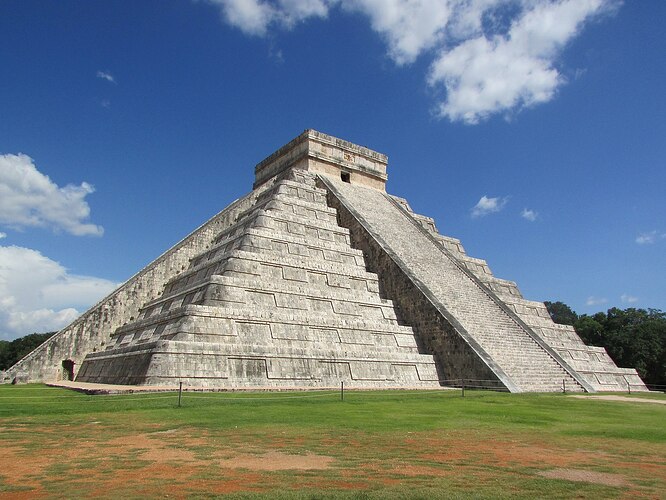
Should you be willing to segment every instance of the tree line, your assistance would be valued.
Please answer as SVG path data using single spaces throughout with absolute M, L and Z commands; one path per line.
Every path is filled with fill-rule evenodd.
M 48 333 L 35 333 L 10 341 L 0 340 L 0 370 L 5 370 L 9 368 L 57 332 L 50 332 Z
M 640 309 L 630 308 L 626 309 L 612 308 L 605 313 L 601 312 L 591 315 L 584 314 L 579 315 L 563 302 L 544 302 L 554 322 L 573 326 L 578 334 L 587 345 L 604 347 L 618 366 L 635 368 L 645 383 L 650 386 L 665 386 L 659 388 L 666 389 L 666 313 L 656 309 Z

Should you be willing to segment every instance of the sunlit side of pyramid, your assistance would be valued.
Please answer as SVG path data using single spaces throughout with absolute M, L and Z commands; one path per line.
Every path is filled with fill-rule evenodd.
M 115 331 L 113 344 L 104 351 L 87 355 L 76 380 L 105 383 L 165 385 L 179 380 L 189 385 L 243 387 L 334 386 L 345 380 L 353 387 L 400 386 L 435 387 L 438 379 L 432 355 L 418 353 L 413 329 L 398 324 L 392 302 L 380 297 L 377 276 L 368 272 L 361 251 L 351 248 L 348 230 L 337 225 L 335 210 L 326 205 L 326 191 L 315 187 L 315 176 L 307 171 L 292 170 L 273 180 L 258 197 L 253 207 L 240 215 L 236 223 L 218 235 L 209 250 L 191 260 L 189 269 L 169 281 L 161 297 L 144 305 L 137 320 Z
M 484 261 L 467 256 L 458 240 L 438 234 L 433 220 L 414 213 L 406 201 L 385 193 L 387 158 L 382 154 L 309 129 L 256 166 L 254 190 L 224 210 L 4 374 L 6 379 L 39 380 L 76 377 L 76 381 L 115 384 L 173 385 L 179 382 L 192 386 L 223 388 L 314 388 L 344 385 L 361 388 L 432 388 L 466 382 L 518 392 L 543 391 L 646 390 L 634 369 L 618 368 L 602 348 L 586 346 L 571 327 L 553 324 L 543 304 L 523 299 L 514 282 L 495 278 Z

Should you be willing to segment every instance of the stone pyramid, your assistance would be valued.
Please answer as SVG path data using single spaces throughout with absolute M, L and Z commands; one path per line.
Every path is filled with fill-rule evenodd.
M 180 381 L 189 386 L 260 387 L 334 387 L 347 380 L 350 387 L 436 387 L 438 378 L 433 356 L 419 353 L 413 329 L 398 324 L 392 302 L 380 297 L 377 276 L 367 271 L 362 252 L 351 247 L 348 230 L 337 225 L 335 210 L 327 206 L 325 190 L 315 187 L 315 176 L 309 172 L 296 170 L 287 172 L 264 187 L 251 208 L 240 214 L 237 221 L 218 235 L 209 249 L 192 259 L 189 268 L 168 282 L 162 296 L 143 305 L 136 321 L 117 329 L 107 350 L 87 355 L 76 380 L 104 383 L 167 385 Z
M 76 377 L 76 381 L 121 384 L 174 385 L 181 381 L 190 386 L 225 388 L 319 388 L 340 386 L 364 388 L 432 388 L 463 383 L 516 391 L 549 391 L 646 390 L 634 369 L 616 367 L 603 348 L 586 346 L 572 328 L 552 323 L 544 304 L 523 299 L 515 283 L 493 277 L 485 261 L 467 256 L 459 241 L 439 234 L 433 220 L 413 212 L 406 201 L 385 193 L 387 156 L 312 130 L 308 130 L 256 166 L 254 190 L 222 211 L 8 371 L 5 379 L 38 380 Z

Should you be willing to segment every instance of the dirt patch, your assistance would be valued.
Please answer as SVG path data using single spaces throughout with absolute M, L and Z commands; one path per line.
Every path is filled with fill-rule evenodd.
M 261 455 L 243 455 L 219 461 L 222 467 L 229 468 L 272 471 L 285 470 L 319 470 L 328 469 L 334 460 L 332 457 L 312 454 L 298 455 L 291 455 L 276 451 L 272 451 Z
M 562 479 L 570 481 L 574 481 L 585 482 L 617 487 L 626 486 L 627 482 L 622 475 L 606 473 L 585 470 L 561 468 L 548 471 L 540 471 L 538 475 L 553 479 Z
M 402 465 L 394 468 L 390 471 L 394 474 L 408 476 L 418 476 L 437 477 L 450 475 L 451 471 L 441 468 L 423 465 Z
M 175 462 L 185 462 L 191 464 L 204 464 L 205 462 L 196 459 L 194 453 L 189 450 L 181 448 L 160 448 L 158 449 L 150 449 L 143 452 L 139 455 L 140 459 L 158 463 Z
M 592 464 L 599 460 L 599 453 L 582 450 L 565 450 L 545 443 L 495 440 L 476 441 L 468 439 L 446 439 L 444 440 L 429 440 L 426 448 L 431 452 L 421 455 L 421 459 L 432 461 L 442 464 L 476 463 L 492 466 L 549 467 L 557 467 Z
M 588 447 L 580 440 L 551 442 L 537 437 L 492 435 L 473 430 L 466 432 L 431 431 L 402 434 L 366 434 L 362 432 L 305 434 L 299 430 L 293 432 L 220 430 L 147 424 L 128 429 L 121 425 L 100 423 L 81 425 L 74 431 L 62 425 L 36 426 L 26 429 L 1 422 L 8 431 L 0 461 L 0 483 L 8 489 L 0 498 L 40 497 L 62 491 L 92 497 L 184 497 L 239 492 L 267 492 L 281 490 L 363 490 L 381 487 L 431 487 L 434 482 L 459 485 L 473 477 L 476 484 L 489 485 L 514 477 L 534 479 L 535 473 L 545 477 L 606 485 L 636 488 L 637 495 L 652 496 L 664 484 L 663 446 L 646 445 L 639 455 L 625 456 L 610 448 Z M 599 467 L 617 474 L 605 474 L 587 471 Z
M 41 471 L 52 463 L 51 459 L 47 457 L 33 454 L 27 455 L 22 448 L 8 446 L 3 447 L 3 455 L 7 458 L 0 461 L 1 469 L 0 479 L 3 477 L 7 484 L 18 487 L 31 488 L 30 494 L 18 491 L 12 492 L 11 494 L 13 498 L 20 498 L 24 493 L 26 498 L 31 496 L 34 497 L 42 493 L 39 481 L 36 477 Z M 0 491 L 0 499 L 3 494 Z

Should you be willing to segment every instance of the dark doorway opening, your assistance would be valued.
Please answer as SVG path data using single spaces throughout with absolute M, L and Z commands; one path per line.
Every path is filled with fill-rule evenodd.
M 63 374 L 63 380 L 73 381 L 74 379 L 74 367 L 75 363 L 71 360 L 67 359 L 69 360 L 63 360 L 62 362 Z
M 341 172 L 341 179 L 343 182 L 350 183 L 350 173 L 348 172 Z

